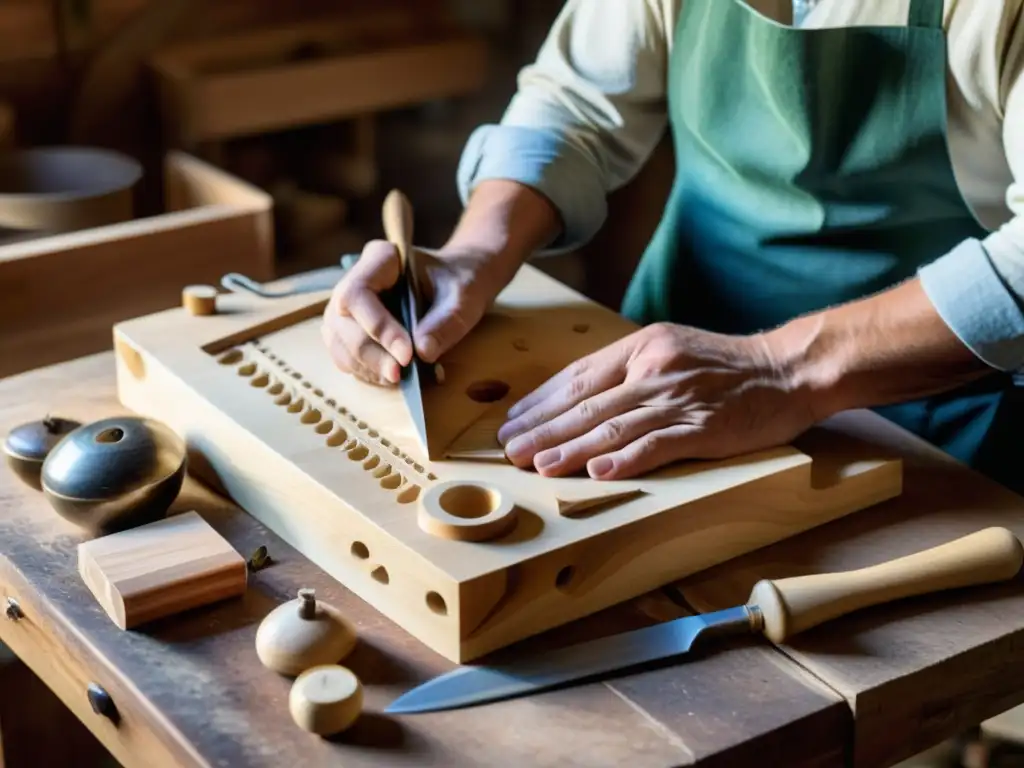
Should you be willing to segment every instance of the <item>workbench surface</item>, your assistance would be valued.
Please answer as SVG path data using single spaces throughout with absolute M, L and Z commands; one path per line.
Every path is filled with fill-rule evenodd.
M 754 638 L 731 641 L 683 664 L 659 666 L 598 683 L 473 709 L 400 718 L 380 714 L 398 694 L 452 666 L 385 619 L 236 507 L 189 479 L 173 511 L 197 510 L 245 556 L 266 544 L 275 564 L 252 575 L 246 597 L 179 615 L 135 631 L 121 632 L 102 611 L 77 575 L 75 547 L 85 536 L 54 513 L 43 497 L 5 471 L 0 472 L 0 597 L 16 599 L 22 616 L 0 620 L 0 638 L 39 675 L 125 766 L 515 766 L 656 766 L 701 765 L 832 766 L 853 754 L 860 765 L 889 765 L 1023 700 L 1024 590 L 1016 584 L 918 600 L 833 622 L 780 650 Z M 859 565 L 928 546 L 996 522 L 1024 535 L 1024 502 L 936 455 L 870 414 L 847 414 L 844 430 L 868 429 L 910 457 L 905 497 L 747 557 L 690 580 L 681 592 L 698 606 L 744 600 L 753 574 L 770 576 Z M 362 641 L 348 662 L 366 685 L 366 713 L 347 734 L 324 741 L 295 727 L 286 709 L 290 681 L 260 666 L 253 641 L 260 619 L 302 587 L 314 587 L 319 597 L 341 607 L 357 626 Z M 49 413 L 85 421 L 125 412 L 115 397 L 113 355 L 103 354 L 0 380 L 0 432 Z M 670 588 L 527 641 L 537 647 L 565 644 L 682 615 L 685 602 Z M 93 712 L 86 693 L 91 682 L 107 691 L 117 711 L 112 715 Z

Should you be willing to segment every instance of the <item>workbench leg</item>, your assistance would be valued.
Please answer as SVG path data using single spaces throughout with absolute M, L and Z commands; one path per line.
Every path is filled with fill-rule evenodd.
M 117 765 L 103 746 L 43 682 L 4 645 L 0 643 L 0 768 L 72 768 L 111 768 Z

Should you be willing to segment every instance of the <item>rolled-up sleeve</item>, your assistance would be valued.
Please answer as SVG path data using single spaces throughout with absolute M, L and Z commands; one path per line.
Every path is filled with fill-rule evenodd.
M 665 83 L 668 54 L 666 29 L 671 30 L 675 13 L 673 3 L 662 0 L 569 0 L 558 15 L 535 61 L 520 70 L 516 91 L 499 124 L 484 125 L 472 133 L 463 151 L 457 174 L 459 194 L 465 205 L 479 182 L 495 179 L 513 180 L 531 187 L 549 199 L 561 216 L 563 230 L 550 249 L 563 250 L 580 246 L 592 238 L 603 225 L 607 212 L 606 195 L 632 179 L 653 151 L 666 128 Z
M 944 256 L 922 268 L 919 273 L 923 288 L 942 319 L 965 345 L 986 364 L 1001 371 L 1015 371 L 1024 366 L 1024 317 L 1019 290 L 1014 291 L 1001 272 L 1020 269 L 1019 263 L 1024 254 L 1017 243 L 1008 244 L 1000 233 L 984 240 L 966 240 Z M 1007 264 L 1005 257 L 1007 244 L 1016 252 L 1015 263 Z M 995 253 L 1001 254 L 999 259 L 992 259 Z M 996 247 L 990 250 L 986 245 Z

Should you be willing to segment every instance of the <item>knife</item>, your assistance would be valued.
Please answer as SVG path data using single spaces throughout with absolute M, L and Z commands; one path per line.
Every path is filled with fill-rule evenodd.
M 390 714 L 409 714 L 454 709 L 522 696 L 587 680 L 638 665 L 687 654 L 695 642 L 709 637 L 751 632 L 762 634 L 774 643 L 782 643 L 798 633 L 857 610 L 908 597 L 945 590 L 1009 580 L 1018 573 L 1024 560 L 1024 550 L 1016 536 L 1006 528 L 987 528 L 933 548 L 858 570 L 758 581 L 754 586 L 746 604 L 706 614 L 686 617 L 495 666 L 464 666 L 427 682 L 397 698 L 385 711 Z
M 412 245 L 413 217 L 411 205 L 405 195 L 398 190 L 391 190 L 383 202 L 382 217 L 385 236 L 398 250 L 400 261 L 400 274 L 395 286 L 381 293 L 381 300 L 394 317 L 400 321 L 412 340 L 421 315 L 423 295 L 420 288 L 415 258 L 415 249 Z M 422 397 L 422 387 L 434 380 L 434 368 L 423 361 L 415 354 L 415 347 L 410 364 L 402 368 L 399 387 L 427 458 L 432 460 Z

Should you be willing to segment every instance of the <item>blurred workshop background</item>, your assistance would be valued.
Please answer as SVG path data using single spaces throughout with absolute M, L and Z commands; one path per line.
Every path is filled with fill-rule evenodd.
M 443 243 L 461 211 L 454 174 L 465 141 L 476 125 L 499 119 L 515 87 L 516 71 L 534 56 L 563 0 L 10 0 L 1 0 L 0 19 L 0 377 L 109 348 L 112 322 L 178 304 L 183 283 L 215 282 L 233 270 L 263 281 L 332 265 L 381 233 L 380 205 L 388 189 L 401 187 L 415 204 L 416 244 L 430 247 Z M 664 142 L 642 175 L 612 198 L 610 219 L 601 234 L 583 250 L 537 263 L 597 301 L 614 306 L 658 216 L 673 169 L 670 145 Z M 110 764 L 98 744 L 31 672 L 0 648 L 0 716 L 39 724 L 0 748 L 0 766 L 31 766 L 32 745 L 58 731 L 75 766 Z M 1024 766 L 1022 716 L 1015 711 L 906 764 L 916 766 Z

